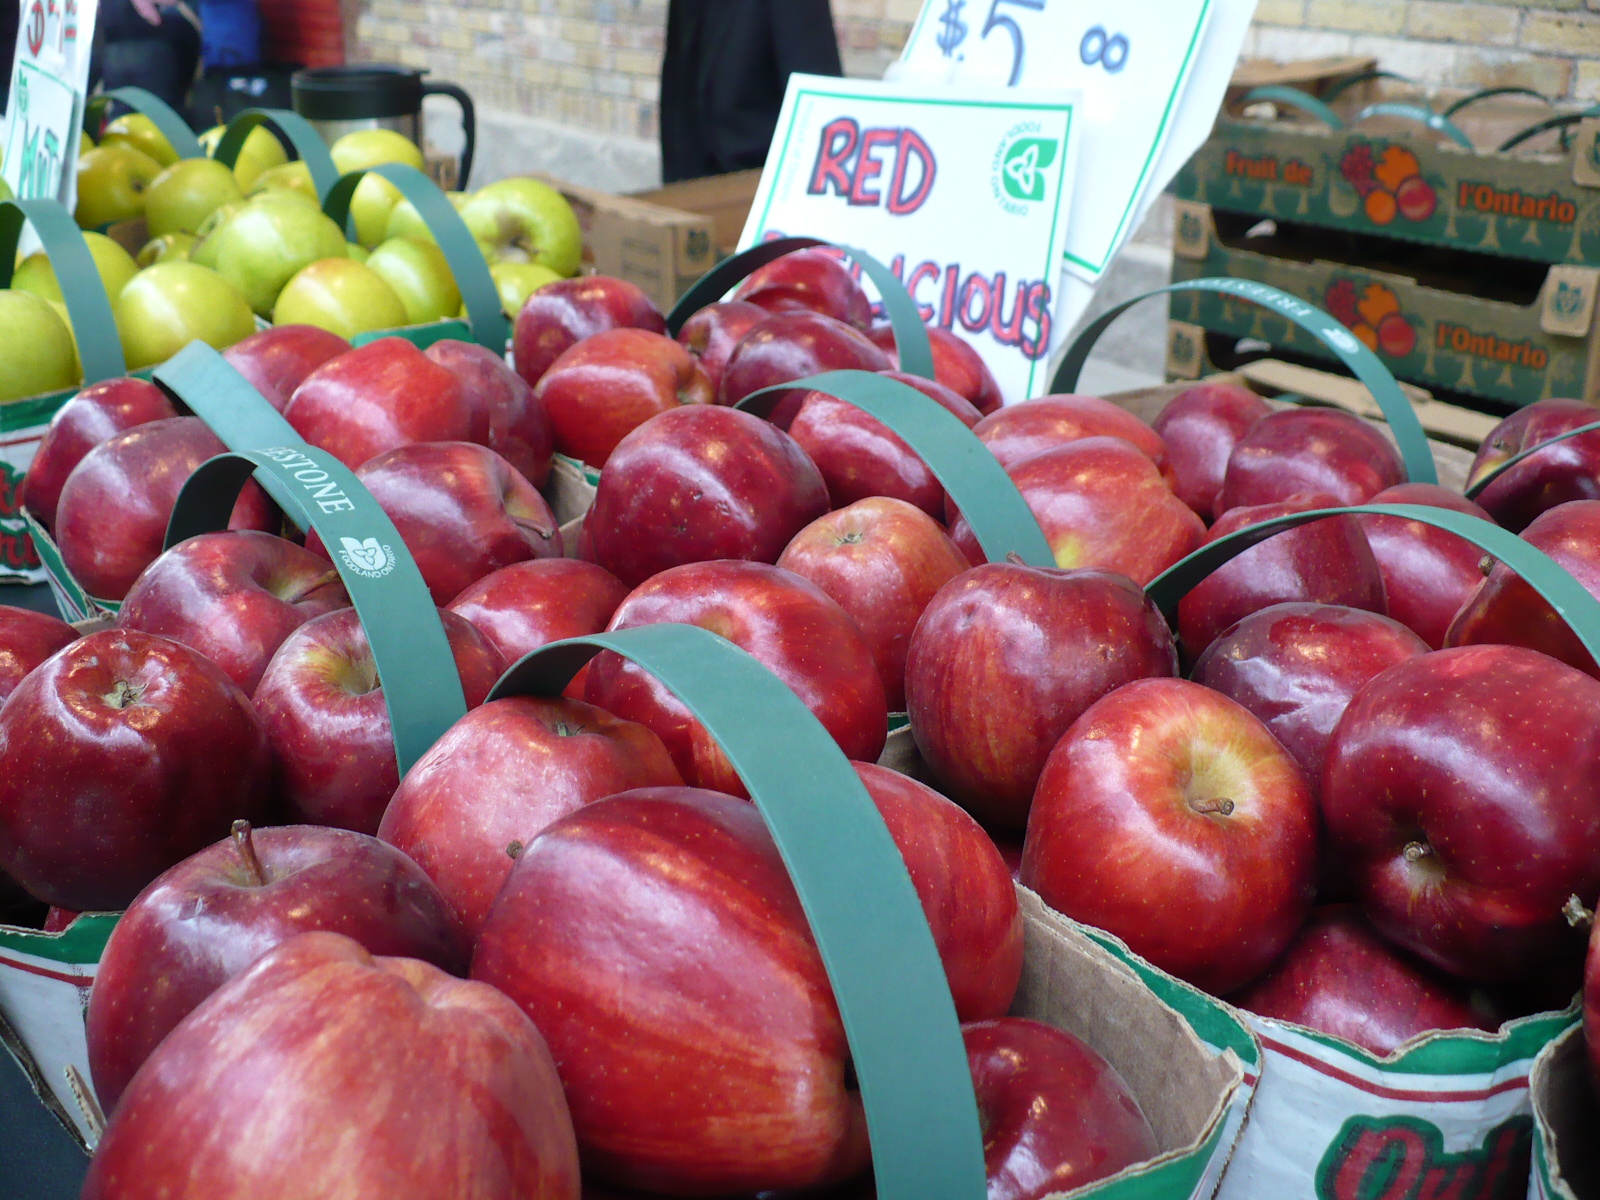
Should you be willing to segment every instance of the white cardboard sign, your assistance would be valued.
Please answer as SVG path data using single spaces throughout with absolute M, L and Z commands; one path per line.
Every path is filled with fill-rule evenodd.
M 1007 402 L 1037 394 L 1046 383 L 1048 355 L 1065 331 L 1054 315 L 1068 211 L 1076 168 L 1079 99 L 1071 92 L 972 85 L 889 84 L 793 74 L 766 164 L 740 243 L 742 249 L 775 236 L 808 235 L 862 248 L 891 267 L 909 290 L 926 323 L 951 330 L 972 344 L 992 371 Z
M 0 174 L 18 198 L 56 198 L 70 211 L 75 207 L 76 169 L 98 0 L 24 0 L 9 88 Z

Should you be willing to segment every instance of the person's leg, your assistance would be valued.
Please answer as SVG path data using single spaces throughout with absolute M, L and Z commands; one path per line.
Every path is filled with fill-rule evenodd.
M 111 0 L 101 8 L 101 20 L 107 21 L 103 46 L 100 78 L 106 90 L 122 86 L 136 86 L 151 92 L 181 112 L 199 61 L 201 41 L 198 29 L 175 8 L 165 9 L 160 25 L 151 25 L 135 12 L 128 0 Z

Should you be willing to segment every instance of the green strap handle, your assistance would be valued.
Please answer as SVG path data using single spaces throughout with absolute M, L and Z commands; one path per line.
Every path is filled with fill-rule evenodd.
M 1472 141 L 1449 118 L 1420 105 L 1387 101 L 1372 104 L 1361 110 L 1350 123 L 1353 128 L 1373 116 L 1386 115 L 1414 121 L 1434 131 L 1444 134 L 1459 146 L 1470 151 L 1474 149 Z
M 142 88 L 127 86 L 113 89 L 90 100 L 86 111 L 97 120 L 111 101 L 116 101 L 149 118 L 170 144 L 181 159 L 205 157 L 205 153 L 194 132 L 180 114 L 159 97 Z
M 449 264 L 466 306 L 473 339 L 498 354 L 504 354 L 511 336 L 511 323 L 504 313 L 497 288 L 481 249 L 449 199 L 429 177 L 409 165 L 390 163 L 368 169 L 394 184 L 428 226 Z M 369 171 L 354 171 L 339 178 L 323 198 L 324 211 L 342 228 L 346 226 L 351 201 L 362 177 Z
M 213 157 L 230 168 L 234 167 L 247 137 L 257 126 L 265 125 L 291 153 L 307 165 L 319 201 L 325 201 L 327 194 L 339 178 L 339 172 L 332 159 L 327 144 L 306 119 L 291 111 L 279 109 L 249 109 L 242 112 L 229 122 L 214 151 Z
M 1534 89 L 1522 86 L 1506 85 L 1480 89 L 1456 101 L 1445 108 L 1442 115 L 1452 117 L 1463 110 L 1484 100 L 1498 96 L 1519 95 L 1539 100 L 1548 106 L 1553 106 L 1553 100 Z
M 172 511 L 165 542 L 168 548 L 199 534 L 223 530 L 240 491 L 254 473 L 273 480 L 301 521 L 321 536 L 366 632 L 378 670 L 393 731 L 399 774 L 404 774 L 467 709 L 453 655 L 428 588 L 392 522 L 350 469 L 322 449 L 299 442 L 265 449 L 236 450 L 207 460 L 186 480 Z
M 1381 69 L 1370 69 L 1339 78 L 1323 90 L 1323 99 L 1330 104 L 1349 89 L 1360 84 L 1381 79 L 1390 79 L 1407 84 L 1413 84 L 1414 80 L 1398 73 Z
M 877 1194 L 885 1200 L 983 1200 L 986 1188 L 982 1133 L 960 1029 L 940 959 L 902 858 L 864 787 L 833 739 L 793 692 L 744 650 L 698 626 L 662 624 L 558 641 L 523 658 L 498 682 L 489 699 L 525 694 L 555 697 L 586 662 L 602 649 L 616 652 L 653 674 L 715 737 L 746 785 L 787 865 L 833 987 L 860 1084 L 872 1145 Z
M 1263 102 L 1268 102 L 1293 108 L 1322 121 L 1335 130 L 1343 130 L 1346 126 L 1344 120 L 1325 102 L 1300 89 L 1283 85 L 1268 85 L 1251 89 L 1241 99 L 1240 103 L 1245 105 Z
M 1584 119 L 1600 116 L 1600 106 L 1594 106 L 1579 112 L 1562 113 L 1535 123 L 1508 138 L 1496 147 L 1496 152 L 1507 152 L 1541 134 L 1553 130 L 1561 130 L 1564 149 L 1569 143 L 1568 132 L 1571 126 L 1579 123 Z
M 1120 314 L 1138 302 L 1163 294 L 1191 291 L 1214 292 L 1255 303 L 1287 319 L 1316 338 L 1335 355 L 1374 396 L 1397 442 L 1410 482 L 1437 483 L 1438 476 L 1427 437 L 1411 405 L 1394 378 L 1378 357 L 1333 317 L 1316 306 L 1269 285 L 1234 278 L 1210 277 L 1172 283 L 1115 305 L 1083 329 L 1067 351 L 1050 385 L 1052 393 L 1073 392 L 1094 343 Z
M 668 334 L 675 337 L 689 317 L 705 306 L 717 302 L 738 283 L 759 268 L 795 250 L 832 245 L 846 253 L 875 284 L 894 333 L 901 371 L 931 380 L 935 378 L 931 346 L 918 306 L 894 273 L 874 257 L 857 248 L 804 236 L 772 239 L 725 258 L 692 285 L 672 308 L 666 319 Z
M 921 457 L 964 514 L 990 563 L 1000 563 L 1014 553 L 1029 566 L 1056 567 L 1054 554 L 1031 510 L 1006 472 L 985 445 L 954 414 L 910 385 L 882 375 L 858 370 L 838 370 L 759 390 L 743 398 L 736 407 L 767 418 L 784 393 L 799 389 L 819 391 L 860 408 L 890 428 Z
M 1592 656 L 1600 662 L 1600 602 L 1547 555 L 1513 533 L 1479 517 L 1430 506 L 1395 504 L 1373 504 L 1324 508 L 1275 517 L 1237 531 L 1199 549 L 1165 571 L 1146 587 L 1147 595 L 1173 623 L 1180 601 L 1190 590 L 1219 567 L 1252 546 L 1279 533 L 1330 516 L 1367 514 L 1396 517 L 1421 523 L 1457 535 L 1512 568 L 1560 614 Z
M 71 214 L 55 200 L 45 198 L 0 201 L 0 288 L 11 285 L 17 247 L 25 224 L 31 223 L 53 267 L 71 323 L 86 385 L 126 375 L 127 371 L 111 304 L 89 247 Z
M 1499 478 L 1516 466 L 1554 443 L 1572 438 L 1579 435 L 1600 430 L 1600 421 L 1583 425 L 1554 435 L 1520 452 L 1501 463 L 1466 489 L 1465 494 L 1468 499 L 1475 499 L 1487 488 Z

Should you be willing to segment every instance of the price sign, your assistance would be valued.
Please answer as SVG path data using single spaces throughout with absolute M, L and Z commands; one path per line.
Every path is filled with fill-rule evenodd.
M 75 203 L 77 153 L 87 87 L 90 51 L 97 12 L 97 0 L 25 0 L 10 81 L 0 175 L 19 198 L 56 198 L 71 211 Z

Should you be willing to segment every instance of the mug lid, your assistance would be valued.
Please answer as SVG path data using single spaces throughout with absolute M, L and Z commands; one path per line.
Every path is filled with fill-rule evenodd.
M 414 115 L 421 112 L 423 69 L 388 63 L 361 63 L 298 69 L 291 77 L 292 104 L 294 111 L 309 120 L 353 120 Z

